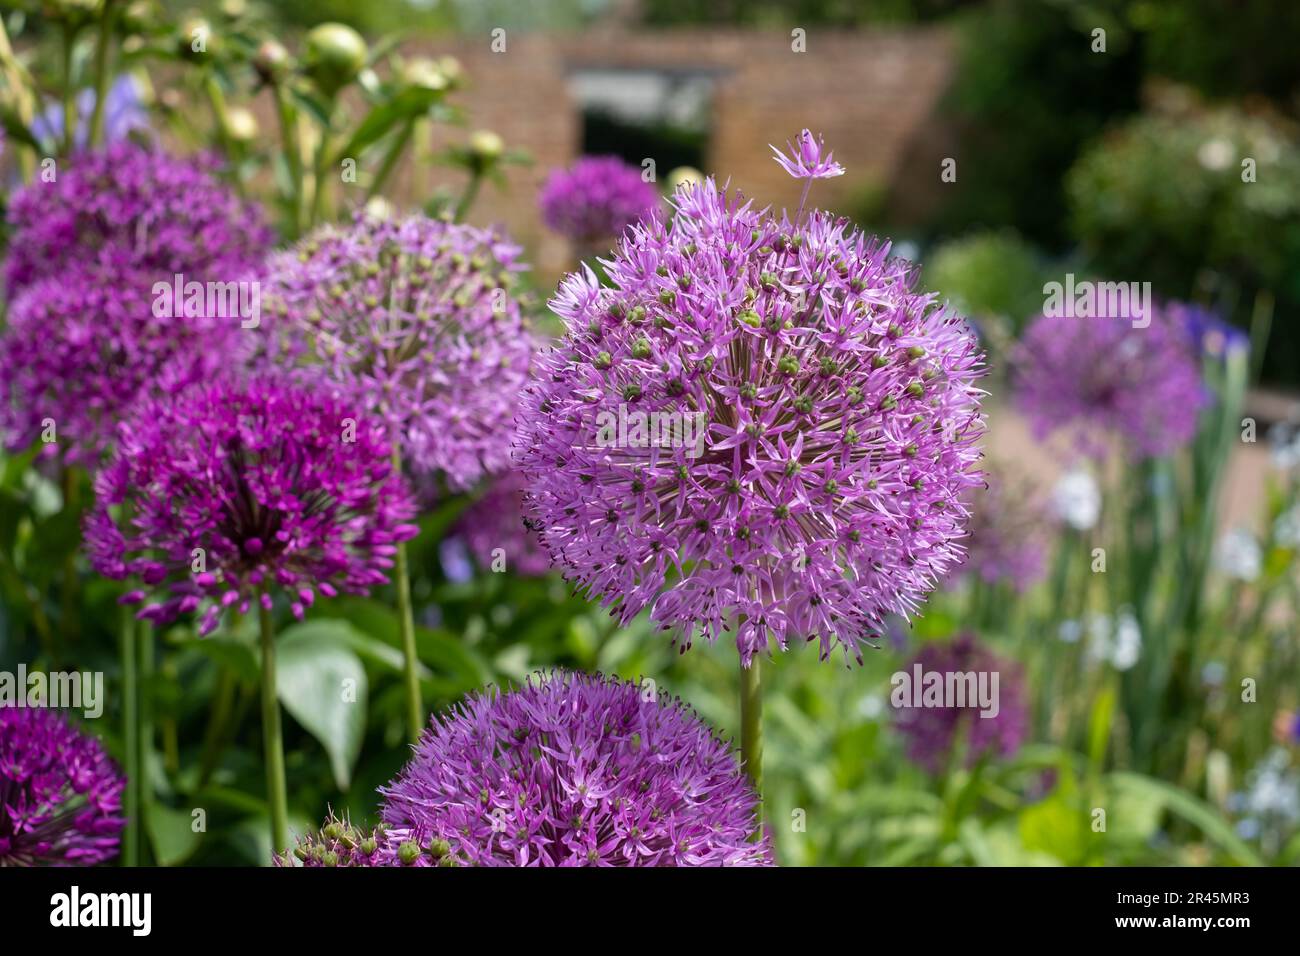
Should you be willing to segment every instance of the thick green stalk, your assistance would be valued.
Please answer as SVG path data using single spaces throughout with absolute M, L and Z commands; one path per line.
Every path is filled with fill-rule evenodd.
M 741 741 L 741 758 L 742 766 L 752 785 L 759 796 L 761 814 L 762 784 L 762 703 L 760 658 L 755 657 L 748 668 L 742 667 L 740 687 Z
M 390 143 L 379 168 L 373 178 L 367 193 L 367 200 L 378 196 L 381 192 L 396 166 L 398 161 L 405 150 L 413 135 L 415 124 L 414 120 L 408 120 Z
M 331 134 L 335 111 L 334 102 L 327 104 L 326 123 L 322 126 L 313 165 L 314 176 L 313 194 L 308 222 L 309 227 L 317 225 L 323 211 L 326 191 L 325 180 L 331 146 Z
M 419 664 L 416 644 L 407 547 L 407 542 L 398 542 L 395 572 L 399 623 L 404 660 L 404 673 L 407 704 L 408 739 L 413 743 L 418 742 L 424 723 L 424 716 L 418 671 Z M 400 450 L 394 446 L 393 455 L 394 471 L 400 473 L 401 467 Z
M 272 847 L 275 853 L 284 852 L 288 846 L 288 828 L 287 795 L 280 709 L 277 694 L 274 639 L 274 628 L 271 611 L 259 602 L 262 660 L 261 689 L 264 759 L 271 823 Z
M 88 146 L 93 149 L 101 141 L 104 121 L 105 103 L 108 85 L 108 71 L 109 51 L 112 41 L 112 29 L 115 12 L 114 5 L 115 0 L 104 0 L 100 18 L 94 65 L 95 98 L 88 136 Z
M 63 141 L 61 145 L 61 153 L 65 156 L 71 154 L 75 143 L 76 112 L 74 91 L 73 64 L 76 35 L 76 30 L 65 25 L 62 40 L 62 82 L 61 99 L 63 122 Z
M 136 668 L 136 621 L 130 607 L 122 608 L 123 618 L 120 640 L 123 688 L 123 730 L 126 783 L 124 795 L 124 807 L 126 826 L 123 834 L 121 863 L 125 866 L 132 867 L 139 865 L 141 825 L 139 802 L 141 773 L 139 747 L 140 740 L 139 731 L 138 686 Z
M 477 169 L 472 174 L 460 198 L 454 211 L 454 221 L 458 223 L 463 222 L 478 194 L 483 176 Z
M 139 620 L 136 624 L 137 659 L 136 664 L 137 690 L 139 694 L 137 713 L 139 741 L 138 748 L 138 803 L 141 834 L 146 833 L 154 791 L 151 775 L 154 735 L 153 706 L 151 696 L 155 657 L 154 633 L 151 624 Z
M 302 231 L 303 197 L 303 162 L 298 131 L 298 115 L 283 84 L 277 83 L 274 88 L 274 92 L 281 131 L 282 149 L 286 159 L 290 181 L 290 190 L 292 237 L 296 239 Z

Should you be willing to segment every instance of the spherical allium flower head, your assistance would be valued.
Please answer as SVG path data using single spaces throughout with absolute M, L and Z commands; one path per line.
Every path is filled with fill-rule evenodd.
M 652 619 L 680 630 L 684 649 L 699 630 L 710 642 L 733 626 L 744 666 L 773 642 L 784 649 L 791 639 L 819 640 L 823 659 L 837 643 L 860 662 L 863 639 L 879 633 L 886 612 L 907 613 L 959 559 L 966 509 L 960 493 L 977 483 L 979 349 L 964 320 L 914 288 L 916 273 L 906 261 L 888 257 L 889 247 L 820 210 L 794 222 L 729 198 L 710 180 L 678 190 L 671 224 L 654 217 L 631 230 L 607 265 L 608 287 L 587 270 L 566 277 L 551 305 L 568 325 L 563 341 L 544 356 L 523 400 L 516 457 L 529 482 L 528 507 L 544 543 L 564 573 L 628 620 L 653 601 Z
M 534 577 L 546 574 L 550 567 L 550 560 L 524 512 L 524 482 L 522 476 L 512 471 L 495 480 L 482 497 L 469 506 L 455 524 L 453 534 L 463 539 L 474 559 L 482 569 L 493 568 L 499 570 L 498 561 L 503 562 L 506 569 L 523 576 Z
M 346 227 L 326 226 L 270 262 L 264 296 L 279 320 L 268 323 L 268 357 L 323 363 L 334 378 L 354 389 L 380 411 L 402 443 L 402 460 L 419 476 L 439 475 L 456 492 L 508 467 L 513 416 L 533 351 L 533 341 L 521 315 L 517 294 L 518 248 L 493 231 L 416 216 L 400 220 L 362 216 Z
M 120 798 L 125 783 L 97 740 L 80 732 L 55 711 L 45 707 L 0 707 L 0 866 L 67 865 L 90 866 L 114 857 L 125 820 L 120 814 Z
M 398 845 L 382 827 L 367 829 L 353 826 L 346 818 L 340 818 L 331 811 L 318 831 L 301 836 L 290 851 L 273 857 L 276 866 L 289 867 L 299 865 L 307 867 L 378 867 L 399 865 Z
M 772 865 L 771 846 L 748 840 L 756 825 L 757 799 L 729 749 L 684 703 L 648 693 L 634 684 L 598 675 L 557 672 L 534 677 L 517 690 L 470 696 L 456 711 L 432 721 L 406 768 L 381 792 L 386 799 L 380 815 L 386 824 L 419 834 L 419 846 L 433 846 L 429 857 L 469 865 L 597 865 L 634 866 Z
M 246 613 L 257 596 L 269 609 L 272 591 L 285 591 L 298 618 L 317 594 L 363 594 L 387 581 L 397 543 L 415 535 L 413 497 L 395 470 L 385 428 L 366 414 L 366 401 L 304 376 L 301 383 L 271 376 L 248 381 L 224 379 L 144 402 L 121 428 L 117 449 L 96 478 L 97 507 L 87 518 L 86 541 L 93 567 L 110 578 L 138 577 L 145 587 L 125 595 L 123 603 L 139 603 L 161 591 L 137 616 L 161 625 L 202 607 L 201 634 L 213 631 L 224 608 L 234 605 Z
M 124 264 L 110 271 L 103 260 L 85 266 L 71 265 L 63 274 L 38 279 L 17 295 L 0 338 L 0 437 L 8 450 L 27 448 L 39 438 L 54 438 L 41 446 L 42 454 L 72 465 L 94 465 L 115 439 L 117 424 L 143 394 L 166 394 L 209 377 L 239 350 L 240 318 L 218 317 L 206 309 L 154 309 L 153 276 Z
M 273 239 L 257 206 L 244 201 L 215 175 L 216 161 L 210 157 L 180 158 L 124 140 L 99 150 L 79 153 L 61 162 L 57 179 L 48 183 L 38 179 L 21 188 L 13 195 L 8 213 L 11 232 L 5 276 L 10 295 L 43 277 L 63 277 L 71 265 L 101 261 L 109 272 L 125 265 L 165 282 L 178 272 L 198 281 L 236 281 L 256 269 Z
M 1011 479 L 1005 472 L 986 471 L 987 486 L 968 493 L 967 502 L 971 513 L 970 534 L 965 543 L 967 555 L 959 571 L 976 575 L 987 584 L 1007 583 L 1017 592 L 1022 593 L 1043 577 L 1047 548 L 1045 531 L 1049 521 L 1045 505 L 1027 488 Z
M 1032 323 L 1012 353 L 1014 399 L 1029 418 L 1035 435 L 1040 439 L 1060 430 L 1069 434 L 1078 452 L 1089 458 L 1103 455 L 1112 441 L 1122 442 L 1131 458 L 1157 457 L 1177 450 L 1194 436 L 1199 412 L 1207 402 L 1198 360 L 1184 327 L 1167 308 L 1152 308 L 1145 327 L 1126 316 L 1096 317 L 1041 316 Z
M 588 156 L 580 158 L 569 170 L 554 170 L 540 191 L 539 202 L 544 222 L 552 230 L 580 244 L 589 244 L 621 236 L 626 228 L 659 207 L 659 196 L 653 185 L 643 180 L 639 169 L 614 156 Z
M 998 658 L 971 635 L 965 633 L 946 643 L 927 643 L 903 669 L 910 683 L 906 685 L 895 684 L 892 701 L 897 711 L 896 726 L 905 741 L 907 757 L 930 772 L 940 772 L 948 766 L 952 749 L 960 737 L 969 766 L 984 757 L 1009 757 L 1017 751 L 1027 736 L 1029 718 L 1019 664 Z M 947 697 L 949 686 L 966 697 L 958 707 L 959 697 Z M 939 684 L 931 684 L 928 675 L 935 675 Z M 918 697 L 923 706 L 914 706 Z
M 823 158 L 822 153 L 824 142 L 822 137 L 813 135 L 810 130 L 804 128 L 799 135 L 797 145 L 786 142 L 790 155 L 785 155 L 775 146 L 769 144 L 775 155 L 774 159 L 788 174 L 797 179 L 831 178 L 843 175 L 846 169 L 840 164 L 833 161 L 833 154 L 828 150 Z

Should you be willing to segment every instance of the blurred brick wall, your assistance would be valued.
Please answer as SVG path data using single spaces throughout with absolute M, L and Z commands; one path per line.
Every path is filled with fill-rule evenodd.
M 817 204 L 842 206 L 859 197 L 871 185 L 890 186 L 952 77 L 952 44 L 947 34 L 931 30 L 808 33 L 805 53 L 792 53 L 790 35 L 779 31 L 706 30 L 628 31 L 615 28 L 563 35 L 509 34 L 504 53 L 492 53 L 489 36 L 441 38 L 406 46 L 408 54 L 455 55 L 465 67 L 469 86 L 456 97 L 470 119 L 466 130 L 438 128 L 436 136 L 463 138 L 470 129 L 485 128 L 500 132 L 510 147 L 526 150 L 534 159 L 531 167 L 510 167 L 508 192 L 487 187 L 473 213 L 475 222 L 501 222 L 528 247 L 540 278 L 551 278 L 569 264 L 571 254 L 563 241 L 544 232 L 534 203 L 538 187 L 553 167 L 567 165 L 579 154 L 582 134 L 582 117 L 568 90 L 567 77 L 573 70 L 646 68 L 708 71 L 715 76 L 706 172 L 714 172 L 763 204 L 795 206 L 800 188 L 772 161 L 768 143 L 783 145 L 805 126 L 821 133 L 849 174 L 816 185 Z M 398 198 L 421 200 L 438 184 L 458 185 L 455 172 L 421 166 L 404 170 Z

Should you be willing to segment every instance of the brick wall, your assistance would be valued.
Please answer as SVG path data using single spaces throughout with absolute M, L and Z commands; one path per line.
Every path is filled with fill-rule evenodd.
M 950 80 L 953 62 L 950 37 L 932 30 L 808 33 L 805 53 L 792 53 L 790 35 L 779 31 L 720 30 L 625 30 L 614 28 L 563 35 L 510 34 L 503 54 L 490 51 L 490 37 L 465 36 L 413 44 L 408 53 L 456 56 L 465 67 L 470 86 L 456 98 L 468 113 L 470 128 L 494 129 L 514 148 L 526 149 L 534 159 L 532 167 L 511 167 L 508 192 L 487 188 L 474 212 L 475 221 L 499 221 L 527 245 L 541 277 L 549 278 L 570 264 L 570 249 L 541 226 L 535 204 L 536 190 L 552 168 L 570 163 L 581 148 L 582 123 L 579 109 L 569 95 L 566 78 L 573 70 L 645 68 L 705 70 L 716 74 L 706 172 L 718 172 L 761 203 L 796 205 L 799 187 L 770 159 L 769 143 L 783 144 L 805 126 L 822 133 L 849 175 L 816 185 L 818 204 L 847 203 L 871 184 L 891 184 Z M 404 171 L 402 194 L 419 198 L 438 184 L 455 185 L 455 172 L 420 167 Z M 437 136 L 463 137 L 466 132 L 439 127 Z

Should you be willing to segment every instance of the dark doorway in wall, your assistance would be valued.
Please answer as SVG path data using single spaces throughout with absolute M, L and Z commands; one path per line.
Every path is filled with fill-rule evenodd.
M 706 163 L 715 72 L 671 70 L 583 68 L 569 73 L 569 86 L 582 111 L 582 153 L 590 155 L 614 154 L 639 167 L 646 158 L 653 158 L 659 175 L 684 165 L 703 170 Z

